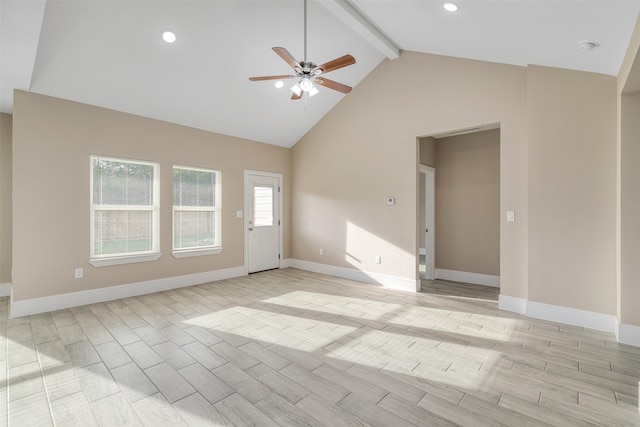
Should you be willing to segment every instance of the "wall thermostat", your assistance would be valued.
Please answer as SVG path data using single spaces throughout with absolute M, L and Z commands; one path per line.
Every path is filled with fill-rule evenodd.
M 387 200 L 387 205 L 395 205 L 395 198 L 393 197 L 387 197 L 386 202 Z

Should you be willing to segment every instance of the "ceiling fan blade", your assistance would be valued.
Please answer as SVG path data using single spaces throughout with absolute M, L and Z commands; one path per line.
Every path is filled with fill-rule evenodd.
M 300 94 L 292 93 L 291 100 L 297 100 L 301 99 L 304 93 L 304 92 L 301 91 Z
M 277 75 L 275 76 L 269 76 L 253 77 L 249 77 L 249 80 L 252 81 L 274 80 L 279 80 L 293 78 L 297 76 L 291 75 Z
M 354 57 L 348 54 L 341 57 L 328 62 L 318 66 L 313 69 L 312 73 L 320 69 L 322 73 L 326 73 L 357 63 Z
M 314 82 L 319 85 L 338 91 L 345 94 L 350 92 L 352 89 L 351 87 L 322 77 L 314 78 Z
M 301 68 L 300 64 L 285 48 L 281 47 L 273 47 L 272 49 L 286 62 L 294 69 Z

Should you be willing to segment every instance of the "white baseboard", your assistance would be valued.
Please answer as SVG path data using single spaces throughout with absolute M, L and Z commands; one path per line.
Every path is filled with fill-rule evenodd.
M 491 275 L 450 270 L 436 268 L 435 273 L 436 279 L 446 280 L 460 282 L 475 284 L 494 287 L 500 287 L 500 277 Z
M 526 315 L 535 318 L 598 330 L 613 333 L 616 331 L 617 323 L 617 316 L 565 307 L 552 305 L 528 301 Z
M 11 283 L 9 282 L 7 283 L 0 283 L 0 297 L 4 297 L 12 295 L 11 294 Z
M 627 324 L 618 323 L 617 327 L 616 334 L 617 341 L 621 343 L 635 346 L 640 347 L 640 326 L 629 325 Z
M 232 268 L 160 279 L 83 291 L 17 301 L 11 300 L 10 309 L 10 317 L 12 318 L 73 307 L 78 306 L 108 301 L 179 288 L 242 276 L 246 275 L 245 266 Z
M 415 292 L 419 289 L 419 280 L 409 279 L 369 272 L 317 263 L 295 259 L 288 259 L 288 266 L 299 269 L 343 278 L 361 282 L 374 284 L 393 289 Z
M 612 333 L 616 333 L 616 337 L 618 341 L 633 345 L 640 346 L 640 327 L 635 326 L 618 324 L 616 316 L 595 312 L 576 309 L 568 307 L 558 306 L 530 301 L 526 299 L 503 295 L 499 295 L 499 309 L 513 312 L 525 315 L 529 317 L 576 326 Z
M 291 263 L 292 259 L 282 259 L 280 262 L 280 268 L 287 268 L 292 267 Z
M 527 300 L 522 298 L 515 297 L 499 294 L 499 309 L 503 310 L 517 313 L 522 314 L 526 314 Z

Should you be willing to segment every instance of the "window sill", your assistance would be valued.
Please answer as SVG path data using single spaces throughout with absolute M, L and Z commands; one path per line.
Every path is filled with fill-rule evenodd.
M 94 258 L 89 260 L 90 264 L 96 267 L 110 266 L 115 265 L 134 263 L 153 261 L 157 260 L 162 254 L 158 252 L 156 253 L 152 253 L 137 255 L 133 255 L 116 257 Z
M 222 247 L 215 247 L 213 248 L 197 249 L 187 250 L 173 251 L 172 254 L 175 258 L 184 258 L 189 257 L 200 256 L 213 255 L 221 253 L 223 249 Z

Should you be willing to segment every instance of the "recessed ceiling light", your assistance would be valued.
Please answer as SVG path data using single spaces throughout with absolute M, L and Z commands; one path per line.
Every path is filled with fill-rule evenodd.
M 164 31 L 162 35 L 163 40 L 168 43 L 174 43 L 176 40 L 176 34 L 171 31 Z
M 583 51 L 587 52 L 591 51 L 597 47 L 599 46 L 598 43 L 591 41 L 581 41 L 579 44 L 579 48 Z
M 284 86 L 284 82 L 281 80 L 280 80 L 275 83 L 275 87 L 278 88 L 278 89 L 283 87 Z
M 454 12 L 458 11 L 459 7 L 456 4 L 452 3 L 444 3 L 443 6 L 444 9 L 450 12 Z

